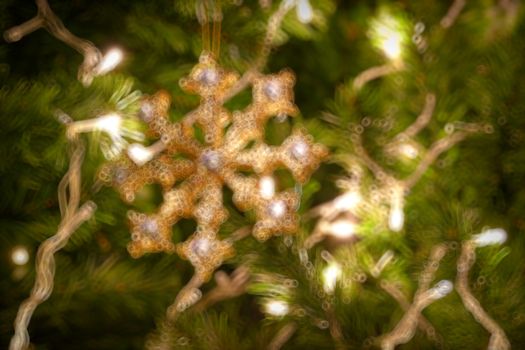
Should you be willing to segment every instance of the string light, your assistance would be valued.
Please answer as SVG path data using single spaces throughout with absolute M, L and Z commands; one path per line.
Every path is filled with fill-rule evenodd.
M 261 197 L 265 199 L 270 199 L 274 196 L 275 192 L 275 183 L 274 179 L 270 176 L 264 176 L 260 179 L 259 184 L 259 189 Z
M 312 21 L 313 17 L 313 10 L 309 1 L 310 0 L 297 0 L 296 9 L 298 20 L 302 23 L 309 23 Z
M 450 293 L 453 289 L 453 284 L 451 281 L 447 280 L 441 280 L 430 290 L 434 293 L 431 294 L 433 299 L 439 299 L 444 297 Z
M 28 263 L 29 259 L 29 253 L 27 249 L 23 246 L 18 246 L 14 248 L 13 249 L 11 253 L 11 259 L 14 264 L 20 266 L 22 266 Z
M 356 224 L 346 219 L 340 219 L 330 223 L 326 231 L 330 234 L 338 238 L 343 238 L 341 239 L 349 238 L 355 235 Z
M 382 14 L 372 22 L 371 31 L 371 35 L 374 43 L 390 60 L 397 61 L 401 58 L 403 46 L 404 36 L 401 30 L 401 23 L 395 18 L 386 14 Z
M 356 191 L 347 191 L 342 195 L 338 196 L 334 201 L 334 208 L 338 211 L 346 211 L 355 209 L 359 204 L 362 200 L 362 198 L 360 194 Z
M 403 188 L 397 185 L 393 190 L 393 194 L 392 194 L 390 211 L 388 225 L 390 229 L 395 232 L 399 232 L 403 229 L 404 223 L 403 200 L 404 200 L 403 193 Z
M 144 145 L 134 143 L 129 146 L 127 150 L 127 153 L 129 157 L 136 165 L 141 166 L 145 164 L 151 160 L 153 158 L 154 154 L 149 148 L 142 146 Z
M 115 113 L 110 113 L 112 114 L 105 115 L 96 119 L 95 128 L 98 130 L 103 131 L 107 133 L 111 136 L 115 137 L 120 134 L 122 120 L 121 116 Z
M 479 234 L 473 236 L 473 241 L 478 247 L 482 247 L 490 245 L 499 245 L 505 242 L 507 238 L 507 234 L 505 230 L 500 228 L 496 228 L 492 229 L 488 229 Z
M 68 124 L 67 134 L 70 138 L 79 133 L 83 133 L 97 131 L 105 132 L 109 136 L 109 140 L 102 140 L 100 143 L 101 150 L 106 158 L 111 159 L 115 158 L 127 147 L 128 143 L 124 138 L 125 137 L 133 140 L 140 141 L 144 141 L 144 135 L 138 131 L 129 129 L 123 125 L 123 119 L 119 114 L 113 112 L 96 118 L 77 121 Z
M 69 135 L 73 135 L 78 133 L 82 133 L 96 131 L 103 131 L 114 137 L 120 134 L 120 132 L 122 121 L 120 116 L 116 113 L 109 113 L 111 114 L 104 115 L 97 118 L 77 121 L 68 125 L 68 131 Z
M 392 208 L 389 215 L 389 222 L 388 224 L 391 231 L 397 232 L 401 231 L 404 225 L 404 214 L 402 209 L 400 208 Z
M 114 69 L 121 62 L 123 58 L 123 53 L 121 49 L 116 48 L 111 49 L 105 54 L 97 67 L 97 75 L 105 74 L 110 71 Z
M 416 147 L 414 147 L 414 145 L 407 143 L 402 143 L 404 144 L 399 145 L 399 153 L 405 157 L 411 159 L 415 159 L 418 157 L 418 153 L 419 153 Z
M 286 302 L 278 300 L 269 300 L 264 306 L 264 311 L 268 314 L 272 315 L 273 316 L 281 317 L 287 315 L 289 311 L 289 306 Z
M 337 281 L 341 275 L 342 271 L 340 265 L 335 262 L 331 262 L 323 271 L 322 273 L 323 287 L 326 293 L 331 293 L 334 291 Z

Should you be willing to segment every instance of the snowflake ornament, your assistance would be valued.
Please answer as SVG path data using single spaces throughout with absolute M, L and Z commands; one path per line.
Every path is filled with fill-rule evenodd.
M 279 146 L 269 146 L 264 143 L 264 126 L 270 117 L 284 115 L 295 116 L 299 112 L 293 101 L 294 74 L 287 70 L 274 75 L 258 76 L 253 83 L 253 102 L 242 111 L 230 112 L 222 106 L 225 96 L 240 77 L 236 74 L 222 69 L 209 54 L 204 53 L 187 78 L 181 79 L 180 84 L 184 91 L 202 96 L 200 105 L 178 122 L 170 123 L 168 113 L 170 98 L 167 92 L 161 91 L 143 100 L 138 117 L 148 124 L 151 135 L 161 140 L 164 149 L 153 157 L 141 152 L 140 145 L 131 145 L 138 148 L 132 157 L 127 156 L 104 166 L 99 176 L 105 183 L 116 187 L 125 202 L 132 202 L 137 191 L 147 184 L 159 183 L 163 190 L 163 202 L 155 213 L 149 215 L 130 210 L 128 214 L 131 225 L 131 241 L 128 246 L 129 253 L 136 258 L 151 252 L 175 252 L 194 266 L 197 279 L 204 282 L 210 279 L 212 272 L 235 253 L 229 239 L 221 240 L 218 236 L 219 227 L 228 219 L 228 213 L 223 203 L 222 187 L 227 186 L 232 190 L 234 205 L 242 211 L 254 210 L 257 221 L 253 228 L 253 236 L 263 242 L 273 235 L 294 233 L 298 227 L 298 217 L 296 210 L 299 204 L 299 194 L 292 190 L 268 194 L 261 191 L 262 182 L 275 170 L 283 167 L 289 169 L 296 181 L 303 184 L 327 154 L 327 148 L 313 142 L 313 138 L 301 130 L 296 130 Z M 196 231 L 184 242 L 176 244 L 171 240 L 171 228 L 180 218 L 194 218 L 197 223 Z M 194 125 L 198 126 L 204 133 L 204 145 L 195 138 Z M 248 176 L 240 173 L 247 170 L 253 171 L 254 175 Z

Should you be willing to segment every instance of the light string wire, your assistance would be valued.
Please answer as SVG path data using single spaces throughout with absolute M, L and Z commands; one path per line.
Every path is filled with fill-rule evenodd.
M 407 312 L 411 305 L 409 300 L 403 291 L 399 287 L 398 285 L 382 278 L 379 282 L 379 286 L 394 299 L 405 312 Z M 442 348 L 443 343 L 443 339 L 430 322 L 423 314 L 419 314 L 417 318 L 417 327 L 426 335 L 428 339 L 434 342 L 438 348 Z M 420 284 L 419 289 L 426 288 L 428 289 L 428 284 L 432 278 L 432 274 L 436 265 L 437 260 L 445 253 L 447 248 L 443 243 L 433 248 L 430 255 L 430 263 L 434 263 L 435 265 L 432 269 L 430 268 L 420 275 Z M 370 275 L 375 278 L 378 279 L 385 267 L 391 262 L 394 257 L 393 251 L 389 250 L 382 256 L 370 270 Z M 422 285 L 421 282 L 424 279 L 429 281 Z
M 467 2 L 466 0 L 454 0 L 452 4 L 449 8 L 445 16 L 441 19 L 440 24 L 444 29 L 447 29 L 451 27 L 456 21 L 465 6 Z
M 284 325 L 277 333 L 266 348 L 268 350 L 280 350 L 284 346 L 297 330 L 297 326 L 293 321 Z
M 356 161 L 364 165 L 372 174 L 380 186 L 391 189 L 390 202 L 391 207 L 397 206 L 402 210 L 405 195 L 415 186 L 429 168 L 437 159 L 442 154 L 464 140 L 469 136 L 478 133 L 492 133 L 493 127 L 489 124 L 457 122 L 451 122 L 445 126 L 446 135 L 430 145 L 411 173 L 402 179 L 398 178 L 385 169 L 370 156 L 363 143 L 363 129 L 359 132 L 353 131 L 350 138 L 356 157 Z M 312 234 L 304 241 L 304 245 L 308 250 L 331 234 L 327 229 L 338 216 L 344 213 L 346 218 L 353 222 L 358 222 L 359 218 L 350 211 L 338 208 L 338 203 L 346 194 L 342 194 L 333 200 L 311 209 L 308 215 L 312 217 L 316 216 L 320 218 L 316 224 Z M 425 102 L 421 112 L 414 122 L 401 132 L 394 136 L 390 142 L 383 146 L 382 150 L 386 152 L 412 139 L 428 125 L 432 119 L 436 104 L 436 95 L 432 93 L 426 93 Z M 360 187 L 360 181 L 358 176 L 353 187 Z M 339 123 L 334 115 L 336 123 Z
M 429 260 L 420 276 L 419 281 L 418 288 L 415 293 L 413 302 L 406 310 L 404 314 L 393 330 L 381 337 L 379 339 L 382 350 L 393 350 L 397 345 L 406 343 L 413 337 L 422 317 L 421 311 L 433 302 L 447 294 L 452 290 L 451 284 L 440 290 L 439 283 L 437 287 L 430 288 L 430 285 L 438 269 L 440 263 L 447 251 L 447 246 L 444 244 L 439 244 L 432 249 Z M 391 294 L 395 294 L 387 281 L 382 284 L 383 289 L 387 290 L 391 289 Z M 429 331 L 434 328 L 428 328 L 429 323 L 424 322 L 423 325 Z
M 65 246 L 74 232 L 86 221 L 92 217 L 96 209 L 96 204 L 91 201 L 87 201 L 79 207 L 81 191 L 81 169 L 85 152 L 85 144 L 81 138 L 74 136 L 70 141 L 71 152 L 69 168 L 60 183 L 58 189 L 58 199 L 62 219 L 58 227 L 57 233 L 44 241 L 40 246 L 37 253 L 35 282 L 29 297 L 20 306 L 14 324 L 15 332 L 11 340 L 9 350 L 23 350 L 28 348 L 30 339 L 27 329 L 33 313 L 40 304 L 49 298 L 53 289 L 56 268 L 54 254 Z
M 395 59 L 385 64 L 371 67 L 358 74 L 354 80 L 353 85 L 354 90 L 358 91 L 362 89 L 364 85 L 373 80 L 404 70 L 405 66 L 402 60 L 398 59 Z M 447 29 L 453 26 L 466 4 L 468 0 L 454 0 L 452 4 L 449 8 L 445 16 L 441 19 L 440 24 L 442 28 Z M 504 0 L 500 0 L 500 6 L 505 9 L 514 7 L 508 5 Z
M 14 42 L 20 40 L 25 36 L 41 28 L 45 29 L 56 38 L 71 47 L 84 56 L 84 60 L 78 71 L 78 79 L 86 86 L 90 85 L 94 77 L 102 73 L 99 68 L 99 64 L 102 59 L 102 55 L 98 48 L 91 42 L 85 39 L 80 38 L 71 33 L 64 25 L 60 19 L 52 10 L 46 0 L 35 0 L 37 7 L 37 13 L 35 17 L 21 24 L 4 31 L 4 37 L 7 42 Z
M 202 50 L 205 52 L 210 52 L 217 61 L 220 57 L 221 31 L 222 18 L 221 1 L 219 0 L 201 0 L 196 2 L 195 12 L 198 21 L 201 26 L 202 40 Z M 210 32 L 210 21 L 213 21 L 212 27 Z
M 15 332 L 10 349 L 25 349 L 30 344 L 27 329 L 32 313 L 37 306 L 48 298 L 52 291 L 55 270 L 54 254 L 66 245 L 71 236 L 79 226 L 93 215 L 97 205 L 90 201 L 78 208 L 80 198 L 81 174 L 80 170 L 84 155 L 85 145 L 78 137 L 69 135 L 76 150 L 71 154 L 70 168 L 59 183 L 58 198 L 62 220 L 57 233 L 40 245 L 37 261 L 37 275 L 34 289 L 29 299 L 20 306 L 19 315 L 15 323 Z M 46 0 L 36 0 L 38 11 L 35 17 L 20 25 L 7 30 L 4 34 L 7 41 L 12 42 L 17 41 L 39 28 L 44 28 L 54 36 L 84 55 L 84 62 L 79 69 L 78 77 L 85 85 L 89 85 L 98 72 L 97 67 L 102 57 L 99 50 L 90 42 L 73 35 L 51 9 Z M 203 48 L 218 56 L 220 51 L 220 31 L 222 16 L 218 2 L 203 0 L 196 10 L 203 29 Z M 274 37 L 285 15 L 293 6 L 293 2 L 283 1 L 277 11 L 270 17 L 261 51 L 252 69 L 246 74 L 241 86 L 237 85 L 232 90 L 245 88 L 255 76 L 250 73 L 260 71 L 266 63 Z M 226 285 L 217 286 L 201 303 L 196 305 L 196 309 L 203 309 L 220 300 L 238 295 L 239 291 L 244 290 L 247 277 L 246 272 L 236 271 Z M 176 320 L 182 304 L 187 307 L 195 302 L 185 302 L 188 297 L 195 300 L 201 298 L 196 291 L 202 282 L 194 278 L 179 292 L 174 303 L 168 310 L 168 320 Z M 210 46 L 210 35 L 209 16 L 210 8 L 213 12 L 213 38 Z M 244 228 L 232 236 L 234 240 L 244 238 L 249 231 Z M 165 147 L 159 140 L 153 147 L 155 153 L 161 152 Z M 223 103 L 236 94 L 232 93 L 224 98 Z M 225 281 L 224 276 L 216 275 L 219 280 Z
M 476 245 L 474 241 L 468 240 L 462 244 L 460 256 L 457 263 L 456 290 L 461 298 L 466 309 L 474 316 L 475 320 L 485 328 L 491 335 L 488 347 L 489 350 L 506 350 L 511 348 L 510 343 L 503 329 L 488 315 L 479 302 L 474 296 L 470 290 L 469 283 L 469 271 L 474 264 L 476 259 L 476 252 L 475 254 Z

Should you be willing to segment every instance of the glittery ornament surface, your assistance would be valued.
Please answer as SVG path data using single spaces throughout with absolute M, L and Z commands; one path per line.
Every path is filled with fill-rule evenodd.
M 148 215 L 132 211 L 128 214 L 131 225 L 132 240 L 127 247 L 133 258 L 151 252 L 176 252 L 194 266 L 196 277 L 202 281 L 207 281 L 213 272 L 226 259 L 235 255 L 230 240 L 220 240 L 217 233 L 220 227 L 228 218 L 228 213 L 223 204 L 222 187 L 227 186 L 233 191 L 233 203 L 242 211 L 254 210 L 257 220 L 251 233 L 261 242 L 276 234 L 296 232 L 298 225 L 298 216 L 296 212 L 299 202 L 299 195 L 292 190 L 262 195 L 259 190 L 260 182 L 278 168 L 287 168 L 298 183 L 304 183 L 327 154 L 325 147 L 314 143 L 312 137 L 297 129 L 279 146 L 270 146 L 264 143 L 264 127 L 269 118 L 280 115 L 294 116 L 299 112 L 293 102 L 294 75 L 289 71 L 283 71 L 277 74 L 257 77 L 253 83 L 253 101 L 242 111 L 230 112 L 222 106 L 223 99 L 239 78 L 237 74 L 224 70 L 207 54 L 203 54 L 189 75 L 179 82 L 184 91 L 202 96 L 200 105 L 178 122 L 169 122 L 168 111 L 171 101 L 167 92 L 161 91 L 143 100 L 139 113 L 139 118 L 148 124 L 151 134 L 160 139 L 164 149 L 149 160 L 138 153 L 140 159 L 124 157 L 103 167 L 100 173 L 101 179 L 115 187 L 126 202 L 132 202 L 137 191 L 147 184 L 159 183 L 163 190 L 163 201 L 156 213 Z M 197 229 L 186 241 L 175 244 L 172 240 L 172 227 L 180 218 L 194 218 L 197 223 Z M 204 143 L 199 143 L 194 134 L 194 126 L 198 126 L 204 133 Z M 247 177 L 241 171 L 251 170 L 255 174 Z M 252 142 L 252 147 L 245 149 Z

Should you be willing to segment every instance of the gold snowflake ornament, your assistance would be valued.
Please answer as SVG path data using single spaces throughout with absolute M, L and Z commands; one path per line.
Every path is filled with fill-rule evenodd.
M 209 279 L 213 271 L 234 254 L 231 241 L 218 239 L 219 228 L 228 219 L 228 213 L 223 204 L 222 186 L 226 185 L 233 191 L 233 203 L 242 211 L 253 210 L 257 220 L 253 228 L 253 234 L 258 240 L 263 241 L 278 233 L 290 234 L 298 229 L 298 217 L 296 210 L 299 204 L 299 194 L 292 190 L 275 193 L 262 191 L 262 182 L 278 168 L 288 168 L 298 183 L 305 183 L 327 153 L 326 147 L 313 143 L 312 137 L 297 129 L 279 146 L 269 146 L 264 143 L 264 126 L 270 117 L 282 115 L 295 116 L 299 111 L 293 102 L 294 75 L 289 71 L 283 71 L 277 74 L 257 77 L 253 83 L 253 101 L 245 110 L 232 113 L 222 106 L 224 97 L 239 78 L 237 74 L 223 70 L 209 54 L 203 54 L 189 76 L 179 82 L 185 92 L 201 95 L 201 104 L 180 121 L 173 123 L 169 121 L 168 110 L 171 102 L 168 94 L 162 91 L 144 99 L 138 116 L 148 124 L 150 131 L 154 137 L 160 138 L 163 148 L 153 159 L 127 156 L 103 167 L 100 173 L 101 180 L 116 187 L 125 202 L 132 202 L 137 191 L 147 184 L 158 183 L 163 187 L 163 201 L 156 213 L 148 215 L 132 211 L 128 214 L 131 225 L 132 239 L 127 248 L 134 258 L 150 252 L 176 252 L 194 266 L 196 277 L 203 282 Z M 185 242 L 174 244 L 171 239 L 171 228 L 181 218 L 194 218 L 197 223 L 197 229 Z M 194 125 L 198 126 L 204 134 L 204 144 L 195 139 Z M 145 150 L 139 145 L 133 145 L 139 153 Z M 253 176 L 244 175 L 241 171 L 253 171 Z

